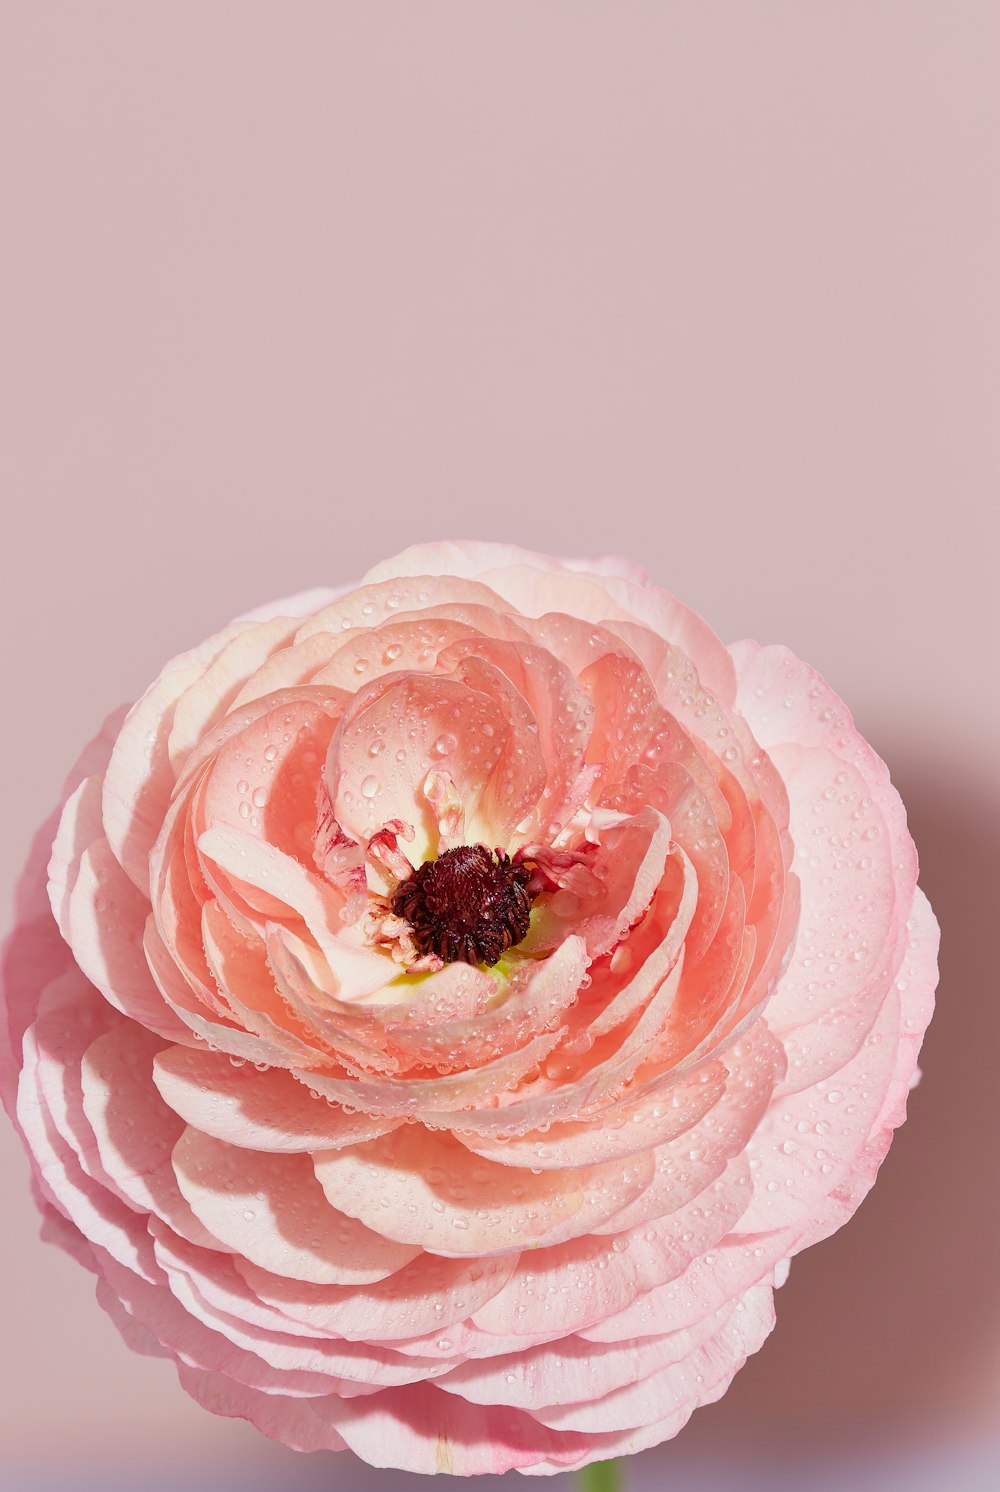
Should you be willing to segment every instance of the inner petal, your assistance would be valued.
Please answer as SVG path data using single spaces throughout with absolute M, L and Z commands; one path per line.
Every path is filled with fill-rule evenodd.
M 332 742 L 325 771 L 336 820 L 355 841 L 368 842 L 389 820 L 398 819 L 414 826 L 415 838 L 407 848 L 416 865 L 435 853 L 439 828 L 422 786 L 433 768 L 448 770 L 465 804 L 476 804 L 483 794 L 510 735 L 511 727 L 497 701 L 456 681 L 432 675 L 406 674 L 385 679 L 359 693 Z

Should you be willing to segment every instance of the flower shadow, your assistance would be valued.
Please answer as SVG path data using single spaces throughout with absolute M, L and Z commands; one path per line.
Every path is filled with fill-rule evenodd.
M 757 1358 L 747 1364 L 722 1402 L 700 1410 L 675 1444 L 685 1466 L 743 1455 L 755 1443 L 766 1453 L 801 1433 L 824 1456 L 874 1441 L 901 1442 L 913 1431 L 942 1437 L 989 1413 L 986 1398 L 1000 1340 L 1000 1194 L 995 1179 L 1000 1137 L 1000 1114 L 994 1100 L 1000 1033 L 996 941 L 1000 814 L 972 784 L 958 785 L 901 753 L 888 752 L 920 855 L 920 879 L 943 929 L 937 1008 L 921 1054 L 922 1079 L 874 1189 L 852 1221 L 834 1237 L 793 1261 L 789 1282 L 777 1295 L 778 1328 Z M 672 1444 L 640 1457 L 633 1486 L 658 1486 L 671 1469 Z

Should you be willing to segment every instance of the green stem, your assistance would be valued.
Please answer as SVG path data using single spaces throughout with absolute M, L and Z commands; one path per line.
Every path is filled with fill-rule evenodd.
M 623 1480 L 620 1460 L 609 1460 L 601 1462 L 595 1462 L 585 1467 L 577 1473 L 578 1482 L 581 1492 L 623 1492 Z

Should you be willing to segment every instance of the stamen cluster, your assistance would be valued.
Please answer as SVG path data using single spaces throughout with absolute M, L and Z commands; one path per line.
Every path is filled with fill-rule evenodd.
M 435 955 L 446 963 L 460 960 L 470 964 L 495 965 L 507 949 L 519 943 L 528 932 L 532 900 L 529 888 L 533 872 L 528 865 L 514 861 L 506 851 L 479 844 L 454 847 L 436 859 L 424 862 L 393 894 L 391 910 L 411 925 L 413 941 L 422 955 Z

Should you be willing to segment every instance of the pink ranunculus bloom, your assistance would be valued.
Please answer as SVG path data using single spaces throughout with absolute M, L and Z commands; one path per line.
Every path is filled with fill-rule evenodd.
M 350 1448 L 372 1463 L 418 1471 L 551 1473 L 639 1450 L 675 1434 L 698 1404 L 716 1399 L 773 1326 L 773 1295 L 793 1254 L 837 1229 L 865 1196 L 903 1114 L 935 988 L 937 925 L 916 883 L 917 858 L 888 772 L 821 677 L 782 647 L 723 646 L 701 619 L 626 562 L 567 563 L 492 544 L 436 544 L 406 551 L 348 591 L 310 593 L 252 614 L 171 663 L 127 715 L 111 721 L 71 776 L 45 874 L 28 875 L 7 960 L 4 1089 L 30 1153 L 47 1230 L 97 1273 L 99 1299 L 131 1345 L 174 1358 L 183 1387 L 201 1403 L 300 1450 Z

